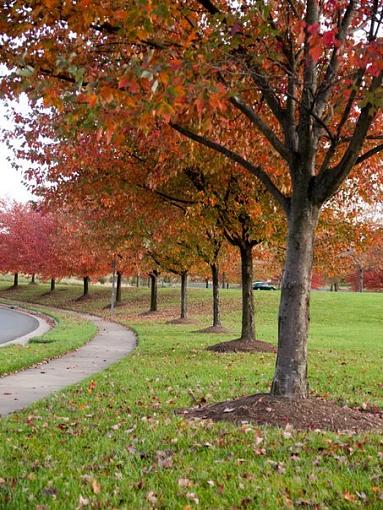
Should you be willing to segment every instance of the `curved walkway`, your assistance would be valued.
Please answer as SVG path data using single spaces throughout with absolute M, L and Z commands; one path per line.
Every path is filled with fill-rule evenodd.
M 98 332 L 94 338 L 82 347 L 59 358 L 8 376 L 0 378 L 0 416 L 4 416 L 15 411 L 25 408 L 34 402 L 68 386 L 74 384 L 91 375 L 102 370 L 130 353 L 136 347 L 136 338 L 133 332 L 119 324 L 86 314 L 77 314 L 97 325 Z

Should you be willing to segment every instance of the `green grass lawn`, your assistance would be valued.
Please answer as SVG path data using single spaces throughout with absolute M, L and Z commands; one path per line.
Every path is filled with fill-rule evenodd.
M 25 306 L 31 310 L 42 313 L 49 316 L 55 320 L 56 324 L 53 328 L 43 335 L 39 337 L 33 337 L 27 345 L 12 345 L 0 347 L 0 376 L 8 374 L 33 365 L 44 360 L 51 359 L 77 348 L 82 345 L 95 335 L 96 331 L 94 324 L 88 321 L 69 313 L 55 311 L 41 307 L 35 306 L 31 307 Z
M 193 405 L 196 400 L 212 402 L 268 390 L 274 364 L 274 354 L 217 354 L 204 350 L 207 345 L 239 336 L 240 292 L 236 289 L 222 291 L 222 312 L 224 323 L 232 332 L 226 335 L 201 335 L 193 331 L 210 323 L 210 290 L 194 289 L 190 292 L 190 311 L 194 324 L 170 325 L 165 322 L 178 315 L 178 289 L 161 289 L 159 293 L 160 311 L 156 316 L 139 315 L 147 309 L 149 301 L 148 289 L 123 289 L 125 305 L 117 309 L 115 319 L 134 328 L 140 341 L 134 353 L 100 374 L 22 412 L 1 421 L 0 468 L 0 508 L 18 509 L 150 509 L 321 509 L 383 508 L 383 437 L 376 433 L 351 435 L 316 432 L 296 432 L 247 425 L 237 427 L 228 423 L 190 422 L 174 414 L 175 410 Z M 383 361 L 383 295 L 315 292 L 312 297 L 309 379 L 312 392 L 351 405 L 383 405 L 382 371 Z M 75 301 L 81 293 L 81 287 L 61 286 L 52 296 L 46 296 L 46 286 L 25 286 L 16 291 L 1 291 L 0 296 L 89 311 L 106 317 L 111 313 L 104 309 L 111 289 L 96 287 L 91 300 Z M 259 338 L 275 343 L 278 292 L 257 292 L 256 297 L 256 318 Z

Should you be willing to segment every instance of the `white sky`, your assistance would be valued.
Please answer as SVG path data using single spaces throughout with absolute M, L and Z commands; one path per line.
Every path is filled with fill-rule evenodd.
M 14 199 L 18 201 L 25 202 L 31 199 L 33 196 L 22 183 L 22 172 L 17 171 L 12 167 L 11 162 L 6 159 L 9 157 L 15 161 L 15 157 L 12 151 L 7 147 L 2 138 L 1 129 L 12 129 L 12 123 L 6 119 L 6 104 L 4 101 L 0 101 L 0 198 Z M 20 102 L 17 106 L 18 110 L 26 111 L 26 103 L 22 98 Z

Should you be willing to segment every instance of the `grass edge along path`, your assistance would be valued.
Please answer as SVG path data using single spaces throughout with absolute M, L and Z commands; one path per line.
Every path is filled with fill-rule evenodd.
M 65 310 L 60 310 L 40 305 L 5 299 L 1 298 L 0 302 L 7 305 L 14 305 L 26 311 L 40 313 L 55 321 L 55 326 L 43 335 L 38 337 L 32 337 L 26 345 L 20 345 L 14 344 L 0 348 L 0 377 L 5 376 L 61 356 L 77 349 L 93 338 L 97 331 L 96 326 L 90 321 L 81 317 L 74 312 Z

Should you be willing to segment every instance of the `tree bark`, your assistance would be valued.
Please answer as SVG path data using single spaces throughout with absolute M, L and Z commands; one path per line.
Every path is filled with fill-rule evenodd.
M 122 279 L 122 272 L 118 271 L 117 272 L 117 277 L 116 296 L 116 303 L 121 303 L 122 297 L 121 287 Z
M 205 288 L 208 289 L 209 287 L 209 280 L 207 277 L 205 280 Z
M 89 276 L 85 276 L 84 278 L 83 276 L 83 297 L 87 297 L 89 294 Z
M 359 275 L 359 279 L 358 288 L 359 292 L 363 292 L 364 290 L 364 271 L 363 267 L 359 267 L 359 271 L 358 269 Z
M 157 303 L 157 290 L 158 280 L 157 282 L 159 272 L 155 269 L 149 274 L 149 278 L 151 283 L 151 294 L 150 311 L 152 312 L 156 312 L 158 304 Z
M 187 319 L 188 315 L 188 304 L 187 287 L 188 273 L 189 272 L 185 271 L 181 273 L 181 319 Z
M 55 283 L 55 278 L 51 278 L 50 286 L 50 290 L 52 293 L 55 289 L 56 281 Z
M 225 289 L 226 287 L 226 280 L 225 282 L 226 277 L 225 279 L 226 275 L 225 272 L 222 272 L 222 289 Z
M 137 273 L 136 278 L 136 287 L 139 288 L 139 284 L 140 284 L 139 280 L 139 276 Z
M 253 247 L 250 243 L 243 241 L 240 247 L 241 259 L 242 289 L 242 323 L 241 340 L 254 341 L 256 337 L 255 331 L 254 308 L 254 304 L 253 289 L 252 285 L 253 281 L 253 262 L 252 253 Z
M 213 263 L 210 267 L 211 267 L 212 278 L 213 294 L 213 327 L 217 326 L 217 327 L 221 326 L 220 307 L 219 283 L 219 269 L 217 264 Z
M 18 272 L 14 273 L 13 287 L 17 287 L 18 285 Z
M 30 284 L 36 284 L 36 276 L 34 272 L 31 276 L 31 280 Z
M 278 351 L 274 376 L 271 389 L 273 395 L 291 398 L 306 398 L 308 393 L 307 372 L 307 342 L 309 319 L 309 307 L 313 253 L 314 236 L 319 214 L 319 207 L 312 205 L 305 197 L 300 200 L 293 197 L 288 220 L 288 231 L 287 250 L 281 292 L 278 326 Z

